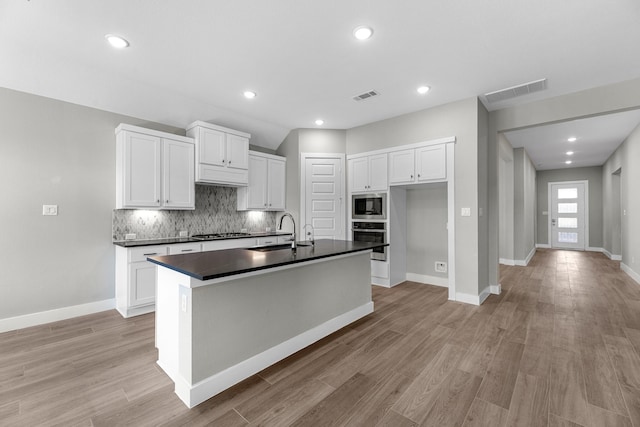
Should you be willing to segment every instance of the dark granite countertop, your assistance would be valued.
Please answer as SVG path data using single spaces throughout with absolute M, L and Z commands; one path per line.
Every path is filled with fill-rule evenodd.
M 235 249 L 149 257 L 148 261 L 187 275 L 202 281 L 276 267 L 362 251 L 387 246 L 386 244 L 324 239 L 316 240 L 315 246 L 299 246 L 295 253 L 289 248 L 260 252 L 251 248 Z
M 135 240 L 121 240 L 113 241 L 113 244 L 123 247 L 133 247 L 170 244 L 187 243 L 194 243 L 206 241 L 254 238 L 276 236 L 281 236 L 291 235 L 292 233 L 288 232 L 272 231 L 270 232 L 253 232 L 248 235 L 227 237 L 222 237 L 207 239 L 197 239 L 189 237 L 185 237 L 181 238 L 177 237 L 171 238 L 147 239 Z

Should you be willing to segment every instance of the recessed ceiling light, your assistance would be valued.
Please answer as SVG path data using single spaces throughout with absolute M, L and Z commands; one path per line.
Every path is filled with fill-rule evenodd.
M 315 124 L 319 126 L 323 125 L 324 124 L 324 120 L 320 119 L 316 119 L 318 120 L 315 120 Z
M 243 94 L 247 99 L 252 99 L 256 97 L 258 95 L 255 92 L 251 91 L 244 91 Z
M 373 33 L 373 29 L 369 27 L 365 26 L 359 26 L 353 30 L 353 35 L 359 40 L 365 40 L 371 37 Z
M 566 154 L 567 155 L 571 156 L 572 155 L 575 153 L 572 151 L 567 151 Z
M 112 34 L 108 34 L 104 36 L 110 44 L 115 48 L 122 49 L 127 47 L 130 45 L 128 41 L 122 37 L 117 35 Z
M 568 140 L 568 142 L 574 142 L 578 139 L 575 137 L 569 137 Z
M 420 94 L 426 94 L 430 89 L 430 87 L 428 86 L 421 86 L 417 88 L 417 92 Z
M 567 160 L 566 162 L 565 160 L 565 164 L 570 165 L 568 164 L 572 164 L 572 161 L 571 160 Z

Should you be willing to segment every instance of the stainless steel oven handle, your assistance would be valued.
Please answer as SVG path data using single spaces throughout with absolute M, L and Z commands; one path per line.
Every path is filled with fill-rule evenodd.
M 356 232 L 374 233 L 386 233 L 386 230 L 375 230 L 363 229 L 359 229 L 353 228 L 353 231 Z

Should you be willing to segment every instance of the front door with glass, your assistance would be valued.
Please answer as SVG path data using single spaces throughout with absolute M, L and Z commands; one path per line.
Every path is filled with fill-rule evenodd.
M 566 182 L 564 183 L 550 183 L 549 185 L 551 204 L 551 212 L 549 228 L 551 237 L 551 247 L 561 249 L 571 249 L 584 250 L 586 245 L 586 205 L 585 201 L 586 197 L 586 186 L 584 182 Z

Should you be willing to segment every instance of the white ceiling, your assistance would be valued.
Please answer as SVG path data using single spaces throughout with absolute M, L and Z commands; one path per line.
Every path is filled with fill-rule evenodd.
M 489 106 L 490 110 L 639 77 L 640 1 L 620 0 L 614 4 L 600 0 L 513 0 L 461 1 L 405 0 L 398 2 L 383 0 L 246 0 L 242 1 L 216 0 L 0 0 L 0 86 L 182 127 L 195 120 L 205 120 L 253 133 L 252 143 L 275 149 L 290 129 L 315 127 L 314 119 L 324 118 L 325 128 L 344 129 L 547 77 L 549 89 Z M 120 33 L 132 43 L 127 50 L 113 50 L 103 39 L 106 33 Z M 374 27 L 372 39 L 360 43 L 352 37 L 352 29 L 363 24 Z M 351 97 L 374 88 L 382 95 L 360 103 Z M 425 84 L 433 88 L 427 95 L 417 96 L 416 87 Z M 259 94 L 250 102 L 241 95 L 246 88 Z
M 507 132 L 503 133 L 514 148 L 524 147 L 535 166 L 537 170 L 561 169 L 571 167 L 585 167 L 602 165 L 618 147 L 640 123 L 640 109 L 624 112 L 558 123 Z M 569 166 L 564 162 L 568 160 L 573 161 Z M 567 141 L 571 137 L 577 138 L 572 142 Z M 565 155 L 569 151 L 573 151 L 574 155 Z

